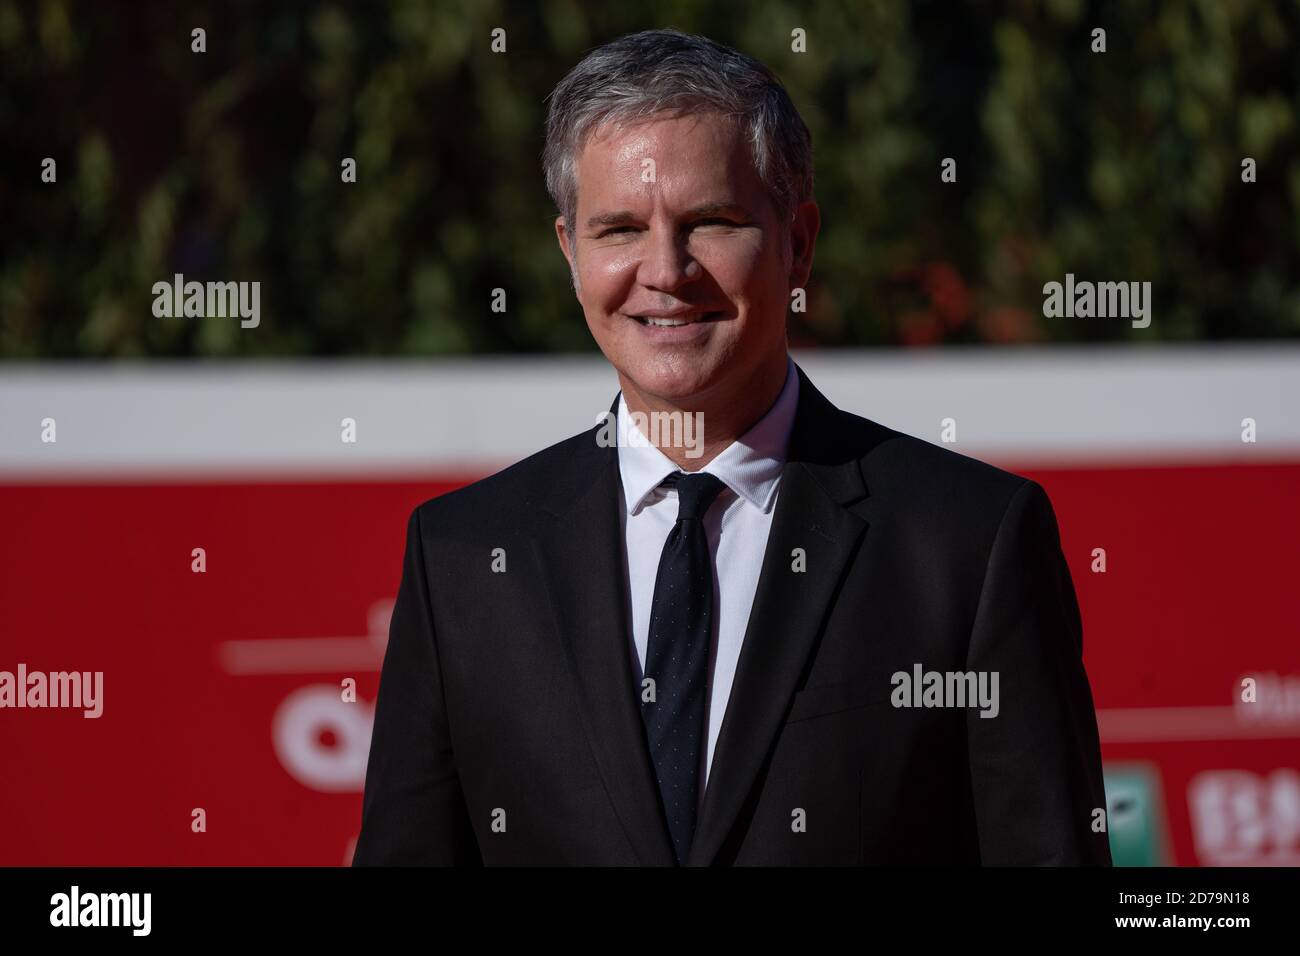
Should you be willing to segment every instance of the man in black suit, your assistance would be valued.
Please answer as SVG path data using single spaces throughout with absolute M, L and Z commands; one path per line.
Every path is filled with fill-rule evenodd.
M 548 185 L 560 211 L 555 228 L 591 332 L 618 374 L 621 391 L 603 422 L 496 475 L 418 506 L 408 524 L 405 562 L 382 672 L 355 864 L 1109 864 L 1097 727 L 1081 655 L 1081 621 L 1050 502 L 1037 484 L 834 408 L 786 354 L 785 315 L 791 295 L 807 283 L 818 226 L 809 134 L 779 82 L 757 61 L 701 38 L 654 30 L 615 41 L 589 54 L 552 93 L 545 158 Z

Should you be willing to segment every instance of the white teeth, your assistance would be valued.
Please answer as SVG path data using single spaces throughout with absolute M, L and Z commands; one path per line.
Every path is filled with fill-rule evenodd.
M 690 324 L 698 320 L 703 316 L 697 315 L 692 315 L 687 317 L 659 317 L 641 316 L 637 318 L 649 325 L 661 327 L 676 327 Z

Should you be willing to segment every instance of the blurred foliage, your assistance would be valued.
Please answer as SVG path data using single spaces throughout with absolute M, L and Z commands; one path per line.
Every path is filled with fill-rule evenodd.
M 1292 337 L 1300 334 L 1300 130 L 1300 11 L 1292 0 L 1154 0 L 1142 3 L 1028 0 L 993 3 L 758 0 L 754 3 L 416 0 L 376 3 L 0 1 L 0 355 L 11 357 L 182 355 L 377 355 L 593 349 L 552 234 L 553 211 L 539 170 L 545 95 L 587 49 L 626 32 L 662 25 L 704 34 L 752 53 L 781 75 L 813 132 L 823 225 L 807 314 L 791 317 L 795 345 Z M 1119 319 L 1043 319 L 1042 285 L 1069 272 L 1080 279 L 1153 282 L 1154 322 L 1142 331 Z M 180 271 L 189 280 L 262 280 L 261 327 L 242 331 L 236 319 L 154 319 L 151 285 Z M 357 158 L 358 183 L 340 183 L 340 160 Z M 940 161 L 957 158 L 958 182 L 940 183 Z M 41 160 L 58 160 L 58 184 L 40 182 Z M 1241 183 L 1242 157 L 1258 161 L 1258 183 Z M 207 29 L 207 53 L 190 52 L 192 28 Z M 1107 29 L 1107 53 L 1091 53 L 1091 30 Z M 494 286 L 510 296 L 505 315 L 489 309 Z M 493 28 L 507 29 L 507 53 L 490 52 Z M 791 52 L 793 28 L 807 30 L 807 53 Z

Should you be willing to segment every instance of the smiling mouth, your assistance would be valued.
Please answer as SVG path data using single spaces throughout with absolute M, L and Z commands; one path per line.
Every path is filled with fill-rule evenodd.
M 721 317 L 723 313 L 719 311 L 693 313 L 669 317 L 629 315 L 628 317 L 633 319 L 643 325 L 655 327 L 678 327 L 700 322 L 716 320 Z

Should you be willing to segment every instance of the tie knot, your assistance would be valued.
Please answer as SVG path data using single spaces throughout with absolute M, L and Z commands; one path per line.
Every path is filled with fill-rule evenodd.
M 676 488 L 679 502 L 678 521 L 700 519 L 726 485 L 715 476 L 706 472 L 692 473 L 677 472 L 664 479 L 663 485 Z

